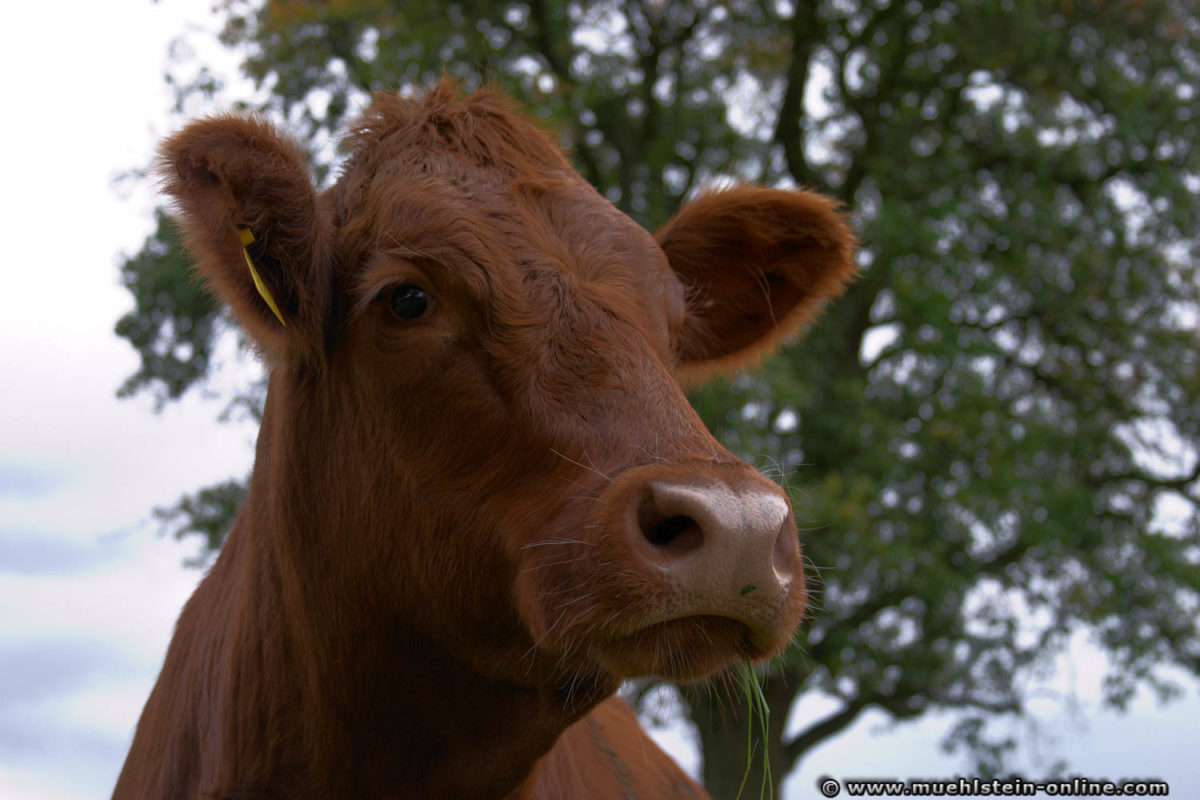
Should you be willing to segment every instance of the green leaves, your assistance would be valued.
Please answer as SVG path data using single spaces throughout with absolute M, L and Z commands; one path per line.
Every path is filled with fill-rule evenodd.
M 138 371 L 126 379 L 118 391 L 118 396 L 127 397 L 144 390 L 151 392 L 159 409 L 169 400 L 177 400 L 186 390 L 207 378 L 220 315 L 218 307 L 192 271 L 173 224 L 162 210 L 156 212 L 157 227 L 138 254 L 124 259 L 121 265 L 121 282 L 134 296 L 136 307 L 117 322 L 114 332 L 127 339 L 138 352 L 142 362 Z
M 209 556 L 218 551 L 228 532 L 229 525 L 245 498 L 247 487 L 247 481 L 229 480 L 199 490 L 182 498 L 172 507 L 154 509 L 154 515 L 165 529 L 172 530 L 177 539 L 192 535 L 202 535 L 205 546 L 197 558 L 190 562 L 190 566 L 206 566 L 210 561 Z
M 1002 15 L 983 2 L 954 16 L 939 6 L 908 5 L 841 13 L 822 6 L 825 38 L 808 45 L 833 70 L 825 116 L 803 126 L 810 132 L 841 128 L 806 160 L 819 179 L 853 192 L 864 241 L 865 275 L 801 343 L 767 366 L 764 375 L 697 392 L 696 406 L 737 451 L 777 464 L 791 486 L 812 570 L 816 608 L 803 659 L 787 658 L 791 681 L 840 700 L 848 710 L 877 704 L 900 717 L 934 707 L 1020 712 L 1032 665 L 1045 661 L 1081 623 L 1101 632 L 1114 664 L 1111 702 L 1150 679 L 1152 664 L 1173 663 L 1197 674 L 1196 578 L 1143 560 L 1163 542 L 1176 566 L 1197 563 L 1195 463 L 1200 405 L 1195 352 L 1197 181 L 1170 180 L 1167 165 L 1195 176 L 1200 161 L 1177 137 L 1196 135 L 1187 104 L 1197 78 L 1194 55 L 1154 45 L 1163 30 L 1148 21 L 1124 28 L 1128 7 L 1072 17 L 1029 6 Z M 1156 501 L 1167 493 L 1188 506 L 1185 532 L 1146 542 Z M 951 738 L 994 769 L 1002 752 L 968 717 Z M 1162 103 L 1171 105 L 1157 161 L 1143 142 L 1145 113 L 1162 114 Z M 1165 71 L 1188 79 L 1175 98 L 1142 78 Z M 818 720 L 791 741 L 809 746 L 827 720 Z M 1164 25 L 1165 4 L 1145 11 Z

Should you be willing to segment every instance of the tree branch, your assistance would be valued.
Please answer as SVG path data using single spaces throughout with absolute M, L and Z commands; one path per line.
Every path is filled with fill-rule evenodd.
M 800 3 L 796 6 L 791 22 L 792 45 L 785 77 L 785 87 L 772 141 L 782 147 L 789 172 L 798 183 L 824 192 L 829 191 L 826 182 L 810 168 L 804 149 L 804 133 L 801 122 L 805 115 L 804 98 L 811 70 L 811 60 L 816 42 L 821 38 L 816 4 Z
M 908 591 L 902 588 L 881 592 L 858 606 L 849 614 L 831 621 L 828 627 L 839 629 L 856 629 L 868 622 L 883 610 L 894 607 L 912 594 Z M 973 561 L 974 566 L 963 570 L 964 578 L 969 579 L 998 573 L 1023 558 L 1029 548 L 1029 544 L 1019 542 L 985 561 Z M 827 639 L 823 639 L 818 645 L 810 645 L 810 654 L 816 663 L 829 663 L 829 659 L 823 659 L 818 654 Z
M 535 30 L 530 40 L 535 50 L 544 60 L 569 100 L 579 91 L 579 84 L 570 70 L 573 53 L 560 50 L 559 41 L 569 41 L 569 37 L 559 34 L 546 0 L 530 0 L 530 14 Z M 611 101 L 597 101 L 593 110 L 597 121 L 595 127 L 618 152 L 623 166 L 628 159 L 630 144 L 622 140 L 622 131 L 628 127 L 626 111 Z M 586 140 L 587 125 L 577 115 L 572 145 L 586 171 L 589 182 L 600 188 L 603 172 L 597 152 Z M 618 174 L 623 200 L 627 203 L 631 180 L 624 169 L 619 169 Z M 505 23 L 514 36 L 519 32 Z
M 899 695 L 887 695 L 879 693 L 867 693 L 847 702 L 846 706 L 807 728 L 799 734 L 783 744 L 783 751 L 788 759 L 788 772 L 802 756 L 822 741 L 839 733 L 855 721 L 861 713 L 873 704 L 885 710 L 896 719 L 912 718 L 924 712 L 924 704 L 913 706 L 909 702 L 915 695 L 907 693 Z
M 868 698 L 860 698 L 848 704 L 842 709 L 809 726 L 800 733 L 783 744 L 783 749 L 789 761 L 787 771 L 807 752 L 822 741 L 839 733 L 851 724 L 866 707 L 869 703 Z
M 1134 469 L 1118 473 L 1110 473 L 1100 476 L 1088 476 L 1083 480 L 1090 485 L 1101 486 L 1111 483 L 1123 481 L 1134 481 L 1142 483 L 1156 489 L 1170 490 L 1178 492 L 1190 498 L 1192 497 L 1187 491 L 1200 477 L 1200 457 L 1189 474 L 1176 478 L 1158 478 L 1140 469 Z
M 862 149 L 851 164 L 838 193 L 845 202 L 851 202 L 866 176 L 868 158 L 866 156 L 877 148 L 890 128 L 889 124 L 879 116 L 878 110 L 885 103 L 896 105 L 894 94 L 903 86 L 904 64 L 912 47 L 908 37 L 909 25 L 901 23 L 891 35 L 898 40 L 886 64 L 880 64 L 880 78 L 873 93 L 856 98 L 847 92 L 844 78 L 845 64 L 844 57 L 838 71 L 846 108 L 856 114 L 862 122 L 865 139 Z M 901 3 L 894 3 L 877 15 L 871 22 L 890 14 L 894 8 L 900 7 Z M 847 48 L 846 55 L 853 53 L 853 48 Z
M 570 58 L 559 50 L 557 40 L 570 40 L 558 35 L 545 0 L 530 0 L 530 15 L 536 22 L 536 32 L 533 40 L 537 50 L 544 58 L 559 80 L 573 86 L 574 82 L 570 73 Z

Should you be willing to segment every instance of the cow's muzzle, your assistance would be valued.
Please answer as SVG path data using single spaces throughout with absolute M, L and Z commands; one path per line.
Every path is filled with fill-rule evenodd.
M 607 627 L 608 634 L 626 642 L 619 671 L 630 673 L 641 660 L 636 653 L 656 640 L 676 642 L 696 658 L 696 673 L 705 673 L 745 658 L 761 658 L 779 651 L 789 642 L 802 615 L 806 599 L 797 529 L 784 491 L 743 463 L 658 464 L 635 468 L 619 475 L 598 499 L 607 519 L 602 527 L 623 544 L 628 559 L 649 588 Z M 713 640 L 715 651 L 701 655 L 703 644 L 684 645 L 692 640 Z M 662 672 L 658 664 L 648 671 Z

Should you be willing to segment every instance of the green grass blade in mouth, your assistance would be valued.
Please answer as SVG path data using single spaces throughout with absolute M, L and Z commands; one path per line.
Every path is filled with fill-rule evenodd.
M 771 771 L 769 753 L 769 719 L 770 709 L 762 688 L 754 673 L 751 663 L 747 660 L 740 672 L 741 681 L 746 700 L 748 714 L 746 751 L 747 755 L 746 768 L 737 795 L 737 800 L 740 800 L 753 763 L 754 751 L 758 743 L 754 742 L 754 733 L 756 718 L 758 723 L 760 742 L 762 746 L 762 779 L 760 785 L 760 800 L 765 797 L 773 799 L 773 784 L 770 779 Z

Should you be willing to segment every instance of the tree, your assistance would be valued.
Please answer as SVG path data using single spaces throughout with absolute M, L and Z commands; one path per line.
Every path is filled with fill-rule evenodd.
M 653 229 L 697 186 L 726 176 L 816 188 L 843 199 L 861 232 L 863 276 L 806 337 L 759 372 L 697 391 L 693 402 L 733 449 L 780 472 L 798 508 L 817 608 L 799 646 L 763 670 L 774 786 L 813 749 L 873 707 L 902 720 L 940 709 L 958 715 L 949 745 L 965 747 L 981 771 L 999 771 L 1010 743 L 995 737 L 988 720 L 1023 715 L 1030 683 L 1076 631 L 1088 631 L 1111 660 L 1105 701 L 1120 708 L 1141 685 L 1171 695 L 1158 669 L 1168 664 L 1200 676 L 1200 364 L 1196 352 L 1200 163 L 1197 151 L 1200 15 L 1184 2 L 1055 0 L 756 2 L 443 2 L 419 8 L 377 0 L 226 1 L 224 39 L 269 98 L 261 106 L 316 142 L 314 161 L 329 168 L 329 138 L 368 91 L 427 84 L 445 70 L 472 84 L 482 75 L 496 81 L 558 127 L 584 175 L 624 210 Z M 169 229 L 163 225 L 122 271 L 139 305 L 118 327 L 144 357 L 124 391 L 149 390 L 164 402 L 205 381 L 214 340 L 229 324 L 183 283 Z M 735 796 L 747 763 L 744 709 L 712 687 L 690 687 L 681 696 L 702 741 L 705 782 L 716 797 Z M 227 483 L 174 508 L 182 529 L 218 534 L 239 489 Z M 836 699 L 838 710 L 785 737 L 787 709 L 810 691 Z M 1179 527 L 1163 529 L 1155 510 L 1167 500 L 1187 510 Z M 181 99 L 213 89 L 214 77 L 176 83 Z M 757 758 L 747 784 L 758 785 Z

